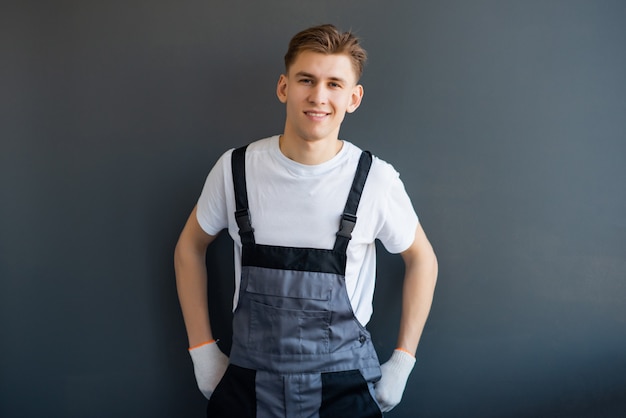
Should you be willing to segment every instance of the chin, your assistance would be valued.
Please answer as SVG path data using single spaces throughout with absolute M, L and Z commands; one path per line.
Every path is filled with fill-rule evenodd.
M 338 134 L 338 131 L 337 133 L 329 132 L 323 132 L 317 133 L 313 132 L 309 132 L 307 133 L 302 133 L 301 138 L 308 142 L 315 142 L 328 140 L 331 138 L 336 138 Z

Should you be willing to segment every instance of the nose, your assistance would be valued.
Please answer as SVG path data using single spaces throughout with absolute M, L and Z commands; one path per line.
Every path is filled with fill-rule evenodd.
M 310 103 L 315 104 L 325 104 L 327 101 L 327 92 L 325 87 L 321 82 L 311 88 L 310 93 L 308 99 Z

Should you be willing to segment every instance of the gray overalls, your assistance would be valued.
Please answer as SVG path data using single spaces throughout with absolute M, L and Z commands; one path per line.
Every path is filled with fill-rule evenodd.
M 236 205 L 236 217 L 242 244 L 242 269 L 238 303 L 233 320 L 233 340 L 229 367 L 209 401 L 208 416 L 236 418 L 259 417 L 351 417 L 382 417 L 381 411 L 374 399 L 373 385 L 380 377 L 379 362 L 368 331 L 358 321 L 354 315 L 345 286 L 346 251 L 356 220 L 356 212 L 372 159 L 368 152 L 362 152 L 333 250 L 271 246 L 256 244 L 249 214 L 245 176 L 245 147 L 233 151 L 232 166 Z

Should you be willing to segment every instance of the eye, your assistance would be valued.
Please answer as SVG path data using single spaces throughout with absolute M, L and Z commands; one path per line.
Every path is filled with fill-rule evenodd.
M 337 89 L 342 87 L 341 84 L 340 84 L 336 82 L 330 82 L 329 84 L 329 88 L 330 87 L 334 89 Z
M 302 84 L 308 85 L 313 84 L 313 80 L 308 78 L 304 78 L 299 80 L 299 82 Z

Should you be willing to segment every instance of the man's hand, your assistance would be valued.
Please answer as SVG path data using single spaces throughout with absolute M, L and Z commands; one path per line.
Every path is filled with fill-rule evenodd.
M 227 356 L 222 353 L 215 341 L 212 341 L 190 349 L 189 350 L 193 363 L 195 376 L 198 386 L 200 390 L 207 399 L 210 399 L 213 392 L 222 378 L 228 366 L 229 360 Z
M 381 365 L 381 372 L 382 376 L 375 386 L 375 390 L 376 398 L 381 408 L 382 412 L 388 412 L 400 403 L 406 384 L 408 378 L 414 366 L 416 359 L 411 355 L 405 351 L 396 349 L 389 360 L 385 363 Z

